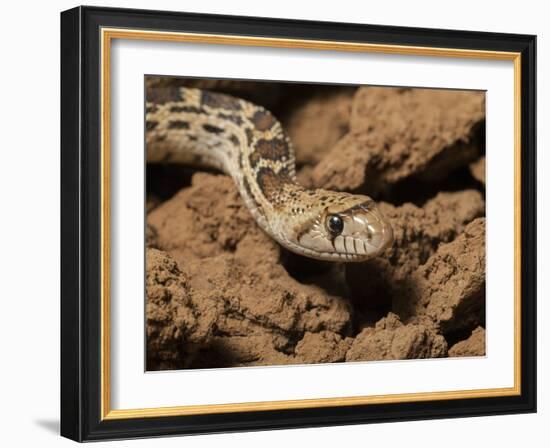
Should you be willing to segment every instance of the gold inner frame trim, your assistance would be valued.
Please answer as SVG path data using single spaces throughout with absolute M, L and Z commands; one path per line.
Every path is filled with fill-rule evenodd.
M 521 53 L 447 48 L 294 39 L 150 31 L 134 29 L 102 28 L 101 33 L 101 235 L 101 360 L 101 419 L 105 420 L 261 411 L 390 403 L 511 396 L 521 394 L 521 198 Z M 265 47 L 305 49 L 331 51 L 362 52 L 420 56 L 447 57 L 514 61 L 514 273 L 514 387 L 503 388 L 361 396 L 234 403 L 224 404 L 124 409 L 111 409 L 110 328 L 110 125 L 110 51 L 112 39 L 121 39 Z

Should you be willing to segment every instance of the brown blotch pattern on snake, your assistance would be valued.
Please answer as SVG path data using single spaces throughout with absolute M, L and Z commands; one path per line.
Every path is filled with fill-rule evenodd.
M 251 118 L 251 120 L 255 127 L 259 131 L 265 131 L 271 129 L 276 123 L 274 116 L 269 112 L 265 110 L 257 110 Z

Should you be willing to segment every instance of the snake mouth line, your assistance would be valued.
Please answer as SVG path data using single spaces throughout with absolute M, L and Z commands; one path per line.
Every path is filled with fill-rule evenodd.
M 317 259 L 326 261 L 328 260 L 355 261 L 365 261 L 376 256 L 388 247 L 391 238 L 377 250 L 371 253 L 366 253 L 362 254 L 358 253 L 346 253 L 322 251 L 318 251 L 314 249 L 305 248 L 285 239 L 281 242 L 283 245 L 299 255 L 305 255 Z

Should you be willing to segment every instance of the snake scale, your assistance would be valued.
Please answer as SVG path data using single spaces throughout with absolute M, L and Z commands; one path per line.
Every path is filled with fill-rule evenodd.
M 266 109 L 245 100 L 204 90 L 181 87 L 177 88 L 149 89 L 146 102 L 146 144 L 148 154 L 154 154 L 157 161 L 185 164 L 218 169 L 232 177 L 244 201 L 257 223 L 265 232 L 290 251 L 315 259 L 335 261 L 362 261 L 379 254 L 393 242 L 392 226 L 382 215 L 370 197 L 342 192 L 305 188 L 296 181 L 294 152 L 290 141 L 278 120 Z

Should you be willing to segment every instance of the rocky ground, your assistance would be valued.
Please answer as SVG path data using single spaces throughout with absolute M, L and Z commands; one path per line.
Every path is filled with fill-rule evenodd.
M 327 86 L 202 80 L 185 81 L 158 77 L 147 79 L 147 89 L 160 89 L 179 83 L 221 91 L 252 100 L 272 110 L 285 126 L 296 148 L 299 181 L 308 186 L 365 193 L 376 199 L 394 227 L 395 244 L 377 259 L 357 264 L 326 263 L 299 257 L 281 248 L 257 227 L 228 176 L 212 172 L 201 172 L 188 168 L 150 163 L 147 167 L 147 366 L 149 370 L 422 358 L 485 355 L 485 300 L 484 93 L 473 92 L 396 88 Z

